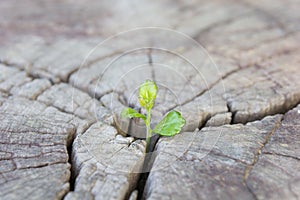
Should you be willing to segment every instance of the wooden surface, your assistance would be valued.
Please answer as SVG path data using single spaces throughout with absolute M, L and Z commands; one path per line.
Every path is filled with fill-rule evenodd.
M 42 2 L 35 0 L 31 1 L 3 0 L 0 5 L 0 199 L 135 199 L 139 197 L 150 199 L 300 199 L 299 149 L 300 131 L 300 56 L 300 0 L 277 1 L 265 0 L 257 2 L 248 0 L 180 1 L 86 1 L 72 2 L 67 0 Z M 153 111 L 153 125 L 171 109 L 179 110 L 187 121 L 182 134 L 172 138 L 159 138 L 151 158 L 153 164 L 143 192 L 138 191 L 139 175 L 145 172 L 143 167 L 145 127 L 141 121 L 120 119 L 119 112 L 127 105 L 144 112 L 138 105 L 137 88 L 145 79 L 152 79 L 157 82 L 159 90 L 157 101 Z

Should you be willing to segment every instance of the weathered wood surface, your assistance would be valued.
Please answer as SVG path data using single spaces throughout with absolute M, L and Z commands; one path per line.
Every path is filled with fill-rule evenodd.
M 181 199 L 187 197 L 194 199 L 299 199 L 300 194 L 299 171 L 300 167 L 299 160 L 299 137 L 300 129 L 299 122 L 300 116 L 298 112 L 300 105 L 283 116 L 267 117 L 260 121 L 252 122 L 245 125 L 226 125 L 219 127 L 207 127 L 196 133 L 187 132 L 172 138 L 161 139 L 156 146 L 157 149 L 155 161 L 149 176 L 146 187 L 145 197 L 148 199 L 161 199 L 162 195 L 166 199 Z
M 51 2 L 4 0 L 0 5 L 0 199 L 133 199 L 143 196 L 150 199 L 300 199 L 300 157 L 299 153 L 300 129 L 300 56 L 300 0 L 277 1 L 263 0 L 258 2 L 229 0 L 201 1 L 142 1 L 134 2 L 88 1 L 72 2 L 64 0 Z M 141 121 L 120 119 L 119 114 L 123 107 L 129 105 L 140 110 L 137 98 L 137 86 L 146 79 L 153 79 L 158 83 L 159 93 L 153 112 L 154 124 L 168 111 L 174 108 L 181 111 L 187 122 L 183 133 L 173 138 L 160 138 L 152 155 L 153 164 L 142 195 L 139 190 L 139 174 L 143 172 L 144 146 L 145 129 Z

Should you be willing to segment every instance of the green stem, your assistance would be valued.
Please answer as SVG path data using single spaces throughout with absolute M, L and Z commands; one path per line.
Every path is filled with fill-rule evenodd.
M 147 113 L 146 126 L 147 131 L 146 140 L 146 153 L 148 153 L 150 149 L 149 150 L 150 146 L 150 140 L 152 136 L 152 131 L 150 126 L 151 122 L 151 109 L 149 109 L 148 111 L 147 109 Z

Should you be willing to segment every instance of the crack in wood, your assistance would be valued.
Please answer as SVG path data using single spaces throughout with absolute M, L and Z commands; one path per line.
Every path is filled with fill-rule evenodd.
M 244 173 L 243 181 L 245 185 L 248 190 L 252 195 L 255 200 L 259 199 L 258 198 L 254 192 L 250 187 L 247 182 L 247 180 L 250 174 L 252 169 L 256 164 L 258 162 L 259 158 L 262 153 L 262 151 L 266 145 L 268 143 L 275 132 L 280 126 L 282 122 L 285 119 L 281 118 L 275 125 L 272 130 L 268 133 L 264 140 L 264 141 L 261 145 L 261 147 L 257 149 L 255 153 L 253 162 L 249 165 L 246 165 Z

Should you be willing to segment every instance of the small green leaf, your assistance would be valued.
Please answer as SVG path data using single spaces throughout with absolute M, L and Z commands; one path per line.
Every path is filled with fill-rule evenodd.
M 152 108 L 155 102 L 155 101 L 157 94 L 157 88 L 156 83 L 150 80 L 146 80 L 139 88 L 139 101 L 141 106 L 148 110 Z
M 163 136 L 173 136 L 177 134 L 181 131 L 181 129 L 185 124 L 186 122 L 184 118 L 183 119 L 181 115 L 179 112 L 175 111 L 171 111 L 164 117 L 162 121 L 159 122 L 156 126 L 153 131 L 154 132 Z
M 131 108 L 124 108 L 121 113 L 121 117 L 136 118 L 143 118 L 141 119 L 146 120 L 146 116 L 140 113 L 139 113 L 135 110 Z

